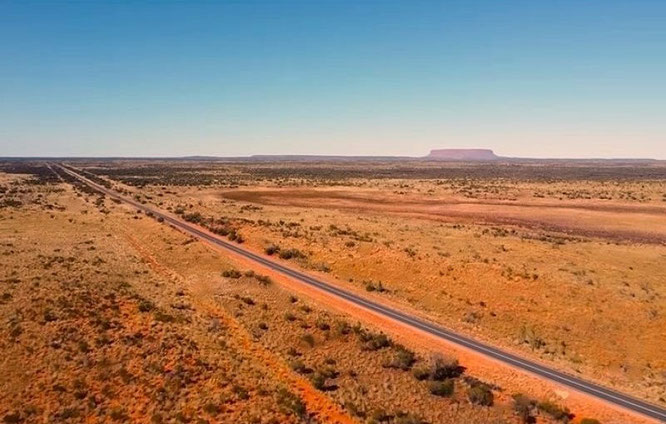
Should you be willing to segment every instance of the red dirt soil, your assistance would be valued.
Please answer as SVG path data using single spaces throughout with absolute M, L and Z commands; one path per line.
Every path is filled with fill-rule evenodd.
M 220 247 L 204 243 L 212 250 L 234 258 L 236 262 L 244 267 L 260 271 L 288 290 L 311 299 L 326 309 L 351 316 L 388 334 L 407 345 L 429 352 L 446 352 L 459 359 L 462 365 L 473 375 L 481 376 L 502 386 L 506 391 L 504 402 L 509 402 L 509 394 L 523 392 L 539 398 L 547 398 L 556 395 L 579 417 L 593 416 L 605 423 L 626 424 L 656 422 L 646 417 L 624 409 L 585 394 L 547 380 L 481 355 L 475 352 L 445 341 L 340 298 L 334 297 L 327 293 L 310 286 L 299 283 L 279 273 Z M 311 272 L 316 277 L 333 285 L 337 284 L 323 273 Z M 390 307 L 397 307 L 390 302 L 373 296 L 373 301 L 383 303 Z M 405 312 L 419 316 L 418 311 L 409 310 Z M 201 230 L 215 237 L 216 236 L 201 227 Z
M 291 390 L 297 393 L 306 405 L 308 410 L 316 415 L 322 422 L 336 424 L 352 424 L 357 422 L 321 392 L 315 389 L 307 380 L 291 371 L 287 366 L 270 352 L 259 344 L 253 342 L 251 337 L 246 330 L 241 327 L 237 321 L 230 316 L 221 308 L 202 296 L 194 296 L 198 304 L 211 315 L 217 317 L 229 330 L 233 335 L 233 339 L 239 342 L 240 346 L 247 355 L 254 358 L 261 363 L 276 377 L 281 381 L 287 383 Z M 146 247 L 142 246 L 140 242 L 126 232 L 124 236 L 142 258 L 154 271 L 183 285 L 187 285 L 186 280 L 175 271 L 159 263 Z
M 464 222 L 490 224 L 508 224 L 587 237 L 593 237 L 647 243 L 666 244 L 666 207 L 654 205 L 585 202 L 523 201 L 516 202 L 460 199 L 454 198 L 433 199 L 414 196 L 388 196 L 384 193 L 369 191 L 355 191 L 316 189 L 256 189 L 252 190 L 230 190 L 221 192 L 221 196 L 228 199 L 269 205 L 348 210 L 383 213 L 457 223 Z

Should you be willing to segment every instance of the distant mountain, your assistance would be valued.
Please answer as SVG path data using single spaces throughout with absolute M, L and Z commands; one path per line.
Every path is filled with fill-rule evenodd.
M 441 160 L 476 161 L 480 161 L 497 160 L 501 158 L 494 154 L 493 150 L 487 149 L 433 149 L 427 157 L 428 159 Z
M 496 161 L 504 163 L 512 163 L 559 164 L 563 163 L 580 164 L 625 165 L 648 164 L 665 165 L 666 161 L 662 159 L 636 158 L 539 158 L 500 156 L 496 155 L 491 149 L 474 149 L 433 149 L 427 156 L 402 156 L 370 155 L 366 156 L 358 155 L 351 156 L 339 155 L 271 154 L 261 154 L 246 156 L 221 156 L 197 155 L 174 157 L 165 156 L 143 157 L 87 157 L 83 156 L 57 157 L 4 157 L 0 156 L 0 160 L 83 160 L 90 159 L 123 160 L 139 159 L 146 160 L 173 160 L 198 161 L 253 162 L 288 161 L 295 162 L 342 162 L 365 161 L 385 161 L 390 162 L 413 161 L 448 161 L 473 162 Z

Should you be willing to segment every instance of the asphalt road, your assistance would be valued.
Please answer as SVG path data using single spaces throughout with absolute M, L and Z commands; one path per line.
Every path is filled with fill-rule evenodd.
M 61 170 L 85 183 L 89 186 L 109 196 L 131 205 L 145 212 L 150 212 L 156 217 L 162 217 L 165 222 L 182 231 L 237 254 L 283 274 L 301 283 L 306 284 L 392 319 L 440 338 L 472 350 L 486 356 L 600 399 L 659 421 L 666 422 L 666 408 L 650 403 L 548 367 L 536 362 L 523 358 L 486 344 L 461 335 L 437 325 L 412 316 L 393 308 L 387 307 L 317 279 L 304 273 L 290 268 L 261 255 L 249 251 L 214 235 L 200 230 L 197 226 L 178 219 L 123 196 L 96 183 L 69 169 L 59 166 Z

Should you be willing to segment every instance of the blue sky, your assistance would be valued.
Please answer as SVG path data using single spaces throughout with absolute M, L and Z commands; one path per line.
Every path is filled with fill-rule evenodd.
M 0 156 L 46 155 L 153 156 L 190 155 L 238 155 L 275 153 L 328 154 L 425 155 L 431 148 L 488 147 L 503 155 L 539 157 L 666 157 L 666 1 L 423 1 L 155 2 L 0 2 Z

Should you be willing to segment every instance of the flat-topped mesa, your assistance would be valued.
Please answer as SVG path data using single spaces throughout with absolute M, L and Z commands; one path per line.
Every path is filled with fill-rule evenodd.
M 427 157 L 430 159 L 443 160 L 482 161 L 499 159 L 491 149 L 433 149 Z

